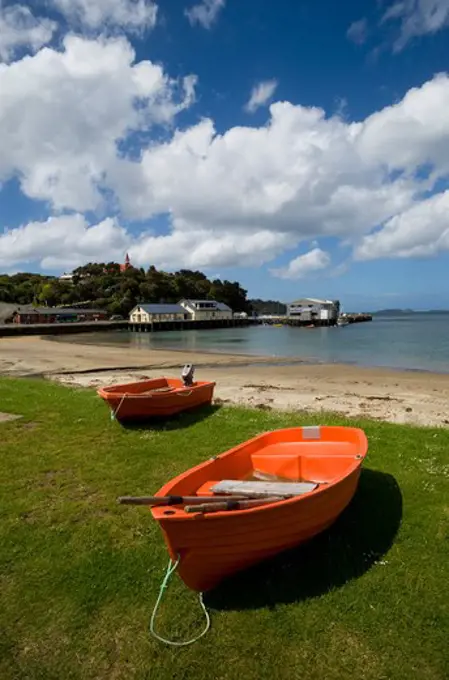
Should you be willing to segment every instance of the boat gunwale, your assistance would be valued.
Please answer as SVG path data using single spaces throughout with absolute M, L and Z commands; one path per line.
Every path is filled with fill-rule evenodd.
M 309 492 L 298 496 L 294 496 L 255 507 L 233 510 L 232 513 L 225 511 L 204 514 L 200 513 L 186 513 L 183 509 L 168 505 L 149 508 L 154 519 L 160 523 L 164 530 L 164 523 L 195 522 L 203 521 L 214 522 L 219 520 L 235 518 L 260 513 L 266 513 L 278 508 L 284 508 L 290 505 L 298 504 L 311 498 L 328 492 L 347 480 L 355 472 L 360 469 L 368 450 L 368 442 L 365 432 L 360 428 L 347 427 L 346 429 L 358 433 L 360 449 L 354 456 L 354 462 L 343 476 L 338 477 L 335 481 L 324 484 L 318 484 L 316 488 Z M 192 474 L 217 460 L 237 453 L 245 447 L 273 432 L 289 432 L 302 430 L 303 426 L 292 427 L 266 431 L 220 454 L 213 456 L 173 478 L 154 494 L 157 498 L 170 495 L 172 487 Z M 334 428 L 342 426 L 320 426 L 318 427 Z M 167 509 L 171 510 L 169 514 L 164 514 Z
M 112 398 L 119 398 L 124 397 L 127 399 L 139 398 L 140 399 L 145 398 L 152 399 L 159 398 L 164 399 L 168 397 L 177 396 L 185 392 L 196 392 L 204 388 L 216 387 L 216 383 L 212 381 L 197 381 L 190 386 L 181 385 L 165 392 L 155 392 L 152 394 L 143 391 L 134 393 L 126 391 L 126 388 L 137 385 L 143 385 L 167 378 L 161 377 L 152 379 L 102 387 L 97 390 L 97 394 L 105 400 L 109 400 Z

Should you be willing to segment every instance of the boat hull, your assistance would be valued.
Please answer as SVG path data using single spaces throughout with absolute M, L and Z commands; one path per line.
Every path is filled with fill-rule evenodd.
M 306 454 L 292 453 L 295 449 L 295 442 L 289 441 L 278 446 L 278 461 L 272 445 L 257 447 L 264 435 L 192 470 L 163 487 L 157 495 L 167 495 L 171 493 L 186 493 L 189 477 L 196 477 L 195 485 L 206 477 L 220 479 L 220 470 L 213 470 L 214 466 L 226 468 L 226 458 L 235 459 L 234 478 L 247 475 L 248 461 L 259 468 L 264 465 L 266 470 L 275 462 L 281 461 L 284 471 L 292 477 L 299 472 L 293 468 L 302 464 L 304 473 L 327 474 L 328 481 L 305 495 L 258 507 L 244 510 L 189 515 L 181 509 L 159 507 L 152 509 L 153 516 L 159 521 L 170 556 L 174 560 L 180 558 L 178 573 L 188 587 L 197 591 L 206 591 L 216 586 L 224 579 L 280 552 L 299 545 L 328 528 L 349 504 L 357 488 L 363 458 L 366 452 L 366 439 L 354 428 L 344 428 L 358 434 L 359 440 L 353 442 L 347 454 L 334 445 L 332 454 L 326 455 L 325 446 L 312 448 L 308 441 L 296 442 L 305 445 Z M 303 428 L 278 431 L 290 434 Z M 231 476 L 231 469 L 221 471 Z M 320 428 L 324 430 L 335 430 L 340 428 Z M 204 468 L 211 467 L 209 474 Z
M 162 378 L 153 380 L 142 381 L 98 389 L 97 393 L 108 405 L 115 416 L 120 421 L 128 421 L 166 418 L 182 412 L 210 404 L 213 398 L 215 383 L 211 382 L 196 382 L 191 386 L 185 387 L 181 380 L 173 378 Z
M 309 540 L 331 526 L 350 502 L 355 492 L 360 472 L 355 472 L 351 478 L 318 499 L 318 497 L 281 503 L 257 512 L 251 517 L 224 517 L 217 521 L 210 522 L 211 517 L 200 519 L 192 532 L 180 526 L 173 530 L 173 526 L 161 525 L 170 555 L 173 560 L 181 557 L 178 573 L 187 586 L 194 590 L 203 592 L 215 587 L 224 579 L 281 552 L 300 545 Z

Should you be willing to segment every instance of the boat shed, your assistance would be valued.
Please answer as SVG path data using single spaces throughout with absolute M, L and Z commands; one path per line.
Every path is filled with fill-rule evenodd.
M 321 321 L 334 321 L 337 319 L 339 311 L 339 302 L 336 301 L 312 298 L 302 298 L 293 302 L 288 305 L 288 317 L 297 318 L 306 321 L 320 320 Z
M 154 304 L 141 304 L 137 305 L 131 310 L 129 320 L 132 323 L 141 324 L 164 321 L 183 321 L 189 319 L 189 314 L 180 304 L 172 304 L 156 303 Z
M 213 300 L 195 300 L 185 299 L 180 301 L 180 305 L 187 311 L 188 311 L 191 319 L 195 321 L 222 320 L 233 319 L 233 314 L 232 309 L 224 303 Z

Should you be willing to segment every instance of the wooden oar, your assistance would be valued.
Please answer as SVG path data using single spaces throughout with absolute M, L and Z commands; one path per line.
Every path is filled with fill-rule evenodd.
M 242 495 L 199 496 L 180 496 L 170 495 L 165 497 L 147 496 L 138 497 L 132 496 L 124 496 L 118 498 L 118 504 L 154 506 L 169 505 L 181 505 L 188 504 L 192 505 L 196 504 L 209 503 L 213 504 L 216 502 L 227 500 L 236 501 L 248 499 L 248 496 Z
M 186 513 L 201 513 L 203 514 L 216 512 L 238 510 L 260 506 L 287 499 L 286 497 L 272 496 L 274 497 L 259 498 L 248 500 L 247 496 L 245 500 L 233 500 L 229 499 L 225 502 L 206 503 L 197 505 L 186 505 L 184 509 Z

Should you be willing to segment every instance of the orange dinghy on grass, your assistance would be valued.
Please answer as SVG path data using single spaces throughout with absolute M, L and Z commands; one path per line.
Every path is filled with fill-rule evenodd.
M 317 426 L 283 429 L 262 434 L 176 477 L 157 492 L 155 499 L 170 496 L 166 504 L 152 506 L 151 513 L 160 525 L 171 559 L 179 560 L 178 573 L 188 587 L 197 591 L 205 591 L 214 587 L 223 579 L 260 561 L 304 542 L 329 527 L 347 506 L 355 493 L 368 444 L 364 432 L 358 428 Z M 179 497 L 189 497 L 191 502 L 193 495 L 207 501 L 189 506 Z M 223 494 L 239 494 L 233 499 L 242 499 L 242 494 L 252 500 L 227 501 Z
M 215 386 L 215 382 L 193 381 L 194 368 L 190 365 L 186 365 L 183 370 L 181 378 L 164 377 L 101 388 L 96 393 L 107 402 L 114 416 L 121 421 L 169 417 L 184 411 L 200 407 L 211 403 Z

